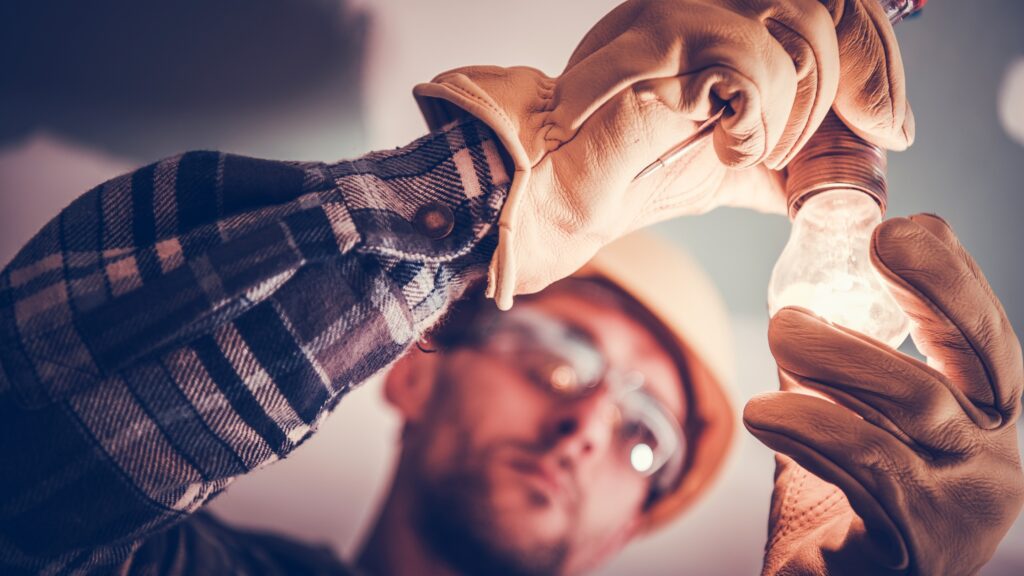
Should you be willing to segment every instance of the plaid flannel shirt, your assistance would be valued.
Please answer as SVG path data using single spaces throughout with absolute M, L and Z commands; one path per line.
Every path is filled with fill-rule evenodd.
M 204 514 L 191 516 L 235 478 L 286 456 L 309 436 L 343 394 L 386 367 L 435 322 L 472 281 L 483 276 L 497 240 L 497 220 L 509 183 L 491 131 L 473 120 L 435 132 L 406 147 L 333 164 L 278 162 L 210 152 L 192 152 L 153 164 L 103 184 L 81 196 L 42 229 L 0 274 L 0 573 L 69 573 L 198 569 L 195 559 L 181 556 L 192 540 L 227 538 Z M 418 209 L 440 205 L 452 211 L 455 227 L 441 239 L 416 226 Z M 217 560 L 205 573 L 242 572 L 245 562 L 234 563 L 235 544 L 227 543 L 206 555 Z

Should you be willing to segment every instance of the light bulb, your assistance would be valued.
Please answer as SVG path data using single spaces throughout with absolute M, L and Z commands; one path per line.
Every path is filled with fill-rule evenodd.
M 896 349 L 909 333 L 909 320 L 888 291 L 870 261 L 868 253 L 872 231 L 881 221 L 880 207 L 873 197 L 855 189 L 837 188 L 815 194 L 805 200 L 795 215 L 790 238 L 774 268 L 769 285 L 768 304 L 771 316 L 784 306 L 799 306 L 807 308 L 826 319 L 886 343 Z
M 909 320 L 889 292 L 869 259 L 870 238 L 885 212 L 887 197 L 885 152 L 855 135 L 833 112 L 829 112 L 818 129 L 788 166 L 787 192 L 790 216 L 793 221 L 791 235 L 773 271 L 769 285 L 768 304 L 770 316 L 785 306 L 801 306 L 832 322 L 857 331 L 896 348 L 904 341 L 909 332 Z M 923 9 L 927 0 L 878 0 L 892 24 Z

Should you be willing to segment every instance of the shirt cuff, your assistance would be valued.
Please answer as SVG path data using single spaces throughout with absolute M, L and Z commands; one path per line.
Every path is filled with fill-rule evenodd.
M 347 211 L 362 240 L 362 249 L 383 256 L 427 263 L 450 262 L 475 252 L 477 257 L 489 261 L 496 243 L 498 218 L 508 192 L 510 179 L 502 159 L 499 142 L 489 127 L 474 118 L 452 123 L 405 146 L 394 150 L 372 153 L 357 160 L 342 162 L 329 166 L 329 175 L 343 191 Z

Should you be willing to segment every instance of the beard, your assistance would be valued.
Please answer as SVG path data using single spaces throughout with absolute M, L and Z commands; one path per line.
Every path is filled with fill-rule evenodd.
M 483 475 L 470 472 L 454 472 L 439 478 L 426 479 L 423 475 L 417 484 L 416 507 L 414 513 L 417 531 L 433 552 L 461 574 L 477 576 L 554 576 L 562 573 L 570 547 L 568 537 L 564 536 L 551 542 L 539 543 L 519 547 L 498 528 L 494 519 L 495 512 L 488 505 L 489 486 Z

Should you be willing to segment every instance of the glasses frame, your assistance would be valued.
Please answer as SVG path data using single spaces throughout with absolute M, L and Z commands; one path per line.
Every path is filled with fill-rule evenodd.
M 514 363 L 505 362 L 536 386 L 557 398 L 568 400 L 583 398 L 604 387 L 614 394 L 622 395 L 645 387 L 643 382 L 624 385 L 634 390 L 623 390 L 623 385 L 615 377 L 637 375 L 646 380 L 640 371 L 616 368 L 609 365 L 606 356 L 589 334 L 569 321 L 539 312 L 521 308 L 508 312 L 500 312 L 495 310 L 479 311 L 468 318 L 463 316 L 457 326 L 449 325 L 442 338 L 435 338 L 435 342 L 442 345 L 446 351 L 462 348 L 468 348 L 483 352 L 489 340 L 497 329 L 507 321 L 527 315 L 533 316 L 541 322 L 555 324 L 571 333 L 577 344 L 582 344 L 599 356 L 602 362 L 601 374 L 590 385 L 573 392 L 558 389 L 549 379 L 542 384 L 535 375 L 527 373 Z M 659 412 L 664 421 L 671 423 L 677 442 L 674 452 L 649 474 L 636 469 L 630 460 L 625 465 L 642 477 L 651 479 L 650 491 L 646 506 L 648 507 L 664 494 L 671 491 L 684 477 L 690 461 L 690 440 L 687 427 L 680 423 L 678 417 L 653 395 L 641 390 L 650 405 Z M 616 398 L 616 408 L 622 410 L 620 399 Z M 564 358 L 563 354 L 557 353 L 553 356 Z M 428 353 L 437 350 L 423 350 Z

